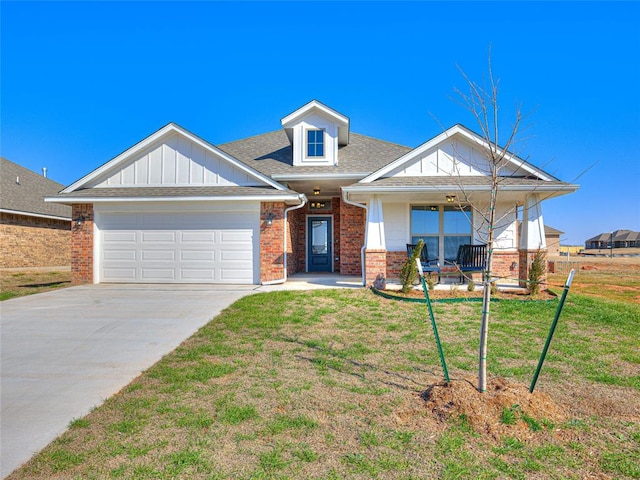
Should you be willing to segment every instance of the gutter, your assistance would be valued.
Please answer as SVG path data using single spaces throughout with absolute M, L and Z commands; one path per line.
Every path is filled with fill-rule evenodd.
M 295 195 L 266 195 L 262 196 L 258 195 L 248 196 L 234 195 L 236 196 L 204 196 L 200 197 L 192 196 L 168 197 L 88 197 L 59 196 L 57 197 L 45 197 L 44 200 L 47 203 L 71 204 L 76 203 L 103 203 L 126 202 L 197 202 L 224 201 L 284 201 L 299 200 L 299 197 Z
M 343 188 L 343 201 L 348 204 L 365 209 L 365 230 L 364 241 L 363 245 L 361 249 L 361 257 L 362 279 L 362 285 L 366 287 L 365 253 L 366 243 L 368 232 L 368 208 L 366 204 L 362 204 L 348 200 L 347 196 L 348 192 Z
M 299 209 L 305 206 L 307 202 L 307 197 L 303 194 L 299 194 L 298 198 L 301 202 L 300 205 L 296 205 L 288 208 L 284 210 L 284 233 L 283 237 L 284 255 L 284 260 L 283 264 L 284 270 L 284 274 L 283 278 L 266 282 L 262 282 L 261 285 L 271 285 L 282 284 L 287 281 L 287 267 L 288 263 L 287 246 L 287 222 L 288 212 L 294 210 Z
M 448 185 L 446 186 L 430 186 L 418 187 L 396 186 L 383 186 L 359 187 L 350 188 L 346 186 L 343 190 L 348 193 L 382 193 L 380 192 L 405 193 L 438 192 L 452 191 L 461 188 L 457 185 Z M 547 186 L 543 185 L 537 186 L 499 186 L 501 192 L 517 191 L 536 192 L 574 191 L 578 189 L 578 185 L 571 184 L 564 186 Z M 464 189 L 470 191 L 490 191 L 492 186 L 463 186 Z

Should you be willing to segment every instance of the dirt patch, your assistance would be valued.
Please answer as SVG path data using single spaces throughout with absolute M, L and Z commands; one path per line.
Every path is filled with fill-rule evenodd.
M 564 409 L 555 404 L 549 395 L 543 392 L 536 391 L 532 394 L 528 392 L 528 387 L 520 383 L 509 381 L 502 377 L 489 380 L 486 393 L 480 393 L 469 379 L 440 382 L 429 387 L 421 396 L 425 402 L 425 407 L 438 419 L 444 422 L 462 416 L 478 433 L 487 434 L 496 440 L 506 435 L 518 438 L 530 437 L 535 430 L 542 429 L 542 422 L 560 422 L 566 420 Z

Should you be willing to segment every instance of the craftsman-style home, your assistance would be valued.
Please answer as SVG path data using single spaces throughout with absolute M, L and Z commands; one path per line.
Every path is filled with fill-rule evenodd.
M 72 250 L 75 283 L 113 282 L 259 284 L 282 282 L 296 272 L 331 272 L 347 275 L 362 275 L 364 283 L 370 283 L 378 276 L 396 278 L 407 257 L 407 245 L 423 239 L 433 260 L 443 265 L 455 259 L 459 246 L 486 243 L 486 226 L 469 205 L 487 204 L 491 192 L 483 137 L 458 124 L 414 149 L 352 132 L 350 118 L 314 100 L 282 118 L 279 130 L 216 146 L 172 122 L 47 200 L 73 206 Z M 500 275 L 525 277 L 532 253 L 546 247 L 542 207 L 543 200 L 575 191 L 578 186 L 565 183 L 518 157 L 507 153 L 499 189 L 494 269 Z M 518 235 L 518 207 L 522 213 L 522 227 Z

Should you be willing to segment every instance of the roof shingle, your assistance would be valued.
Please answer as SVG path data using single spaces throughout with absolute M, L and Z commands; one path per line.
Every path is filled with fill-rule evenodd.
M 0 209 L 16 211 L 26 214 L 42 215 L 66 218 L 71 218 L 71 208 L 64 205 L 48 203 L 44 203 L 44 197 L 54 195 L 64 188 L 64 186 L 32 171 L 27 169 L 4 158 L 0 157 Z

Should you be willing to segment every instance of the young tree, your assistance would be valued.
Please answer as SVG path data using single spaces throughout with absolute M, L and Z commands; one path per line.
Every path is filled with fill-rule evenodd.
M 477 389 L 481 392 L 486 392 L 487 375 L 486 368 L 488 331 L 490 316 L 492 275 L 495 232 L 505 218 L 515 213 L 515 208 L 498 215 L 497 210 L 500 185 L 507 177 L 501 174 L 509 163 L 508 153 L 513 148 L 524 117 L 519 106 L 505 136 L 501 137 L 501 131 L 499 127 L 499 104 L 498 99 L 499 83 L 493 76 L 491 64 L 491 56 L 489 51 L 488 62 L 488 86 L 484 87 L 469 78 L 463 70 L 459 69 L 469 88 L 468 93 L 457 89 L 455 90 L 462 104 L 473 116 L 486 143 L 484 151 L 488 166 L 488 175 L 491 187 L 489 201 L 475 202 L 466 194 L 462 181 L 457 184 L 463 195 L 458 201 L 461 205 L 463 200 L 470 206 L 475 217 L 480 219 L 481 226 L 477 230 L 483 237 L 487 244 L 487 254 L 486 269 L 483 275 L 483 304 L 480 328 L 479 348 L 478 383 Z

